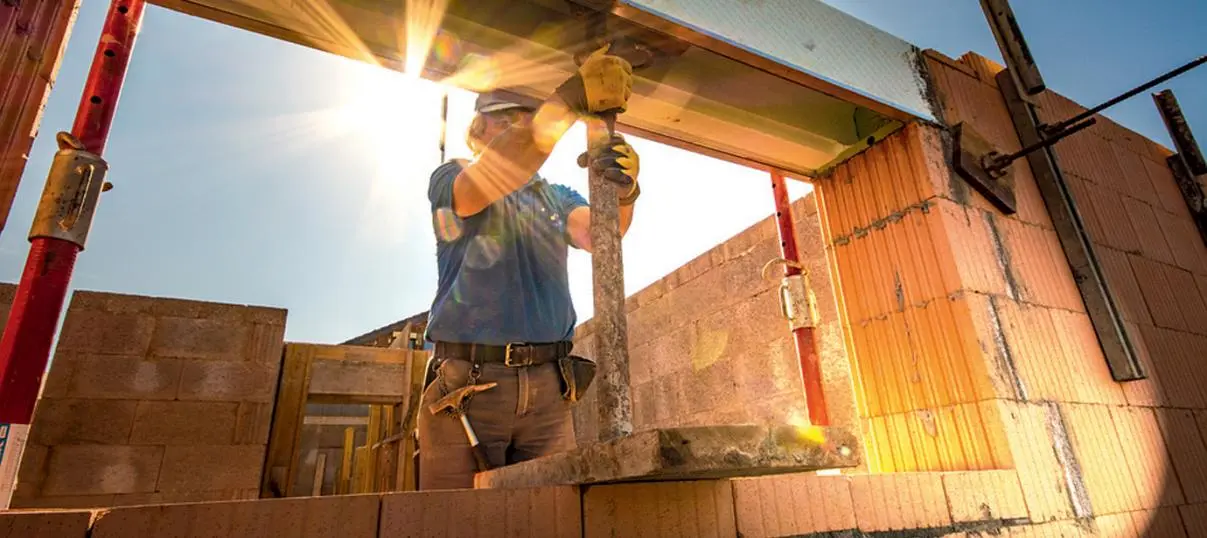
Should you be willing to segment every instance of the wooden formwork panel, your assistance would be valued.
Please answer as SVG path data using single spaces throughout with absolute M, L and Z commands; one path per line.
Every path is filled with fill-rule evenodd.
M 345 441 L 345 452 L 352 455 L 344 457 L 340 466 L 337 492 L 346 493 L 352 491 L 367 492 L 392 487 L 399 482 L 398 477 L 352 476 L 349 467 L 392 468 L 397 464 L 400 468 L 398 475 L 410 476 L 406 472 L 410 458 L 392 457 L 381 453 L 394 449 L 409 454 L 406 432 L 414 428 L 413 421 L 407 420 L 416 404 L 429 354 L 421 350 L 340 345 L 286 343 L 280 383 L 278 390 L 261 491 L 261 497 L 291 496 L 297 479 L 303 426 L 308 403 L 365 404 L 372 406 L 368 422 L 369 434 L 365 442 L 366 453 L 357 458 L 351 426 Z

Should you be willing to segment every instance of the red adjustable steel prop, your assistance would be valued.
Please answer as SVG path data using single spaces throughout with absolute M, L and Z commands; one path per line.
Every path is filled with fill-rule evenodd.
M 30 234 L 31 247 L 0 343 L 0 424 L 29 424 L 77 256 L 83 245 L 107 167 L 100 157 L 106 142 L 144 10 L 144 0 L 116 0 L 111 3 L 83 92 L 71 134 L 59 133 L 59 149 Z
M 810 423 L 819 426 L 825 426 L 829 424 L 828 414 L 823 389 L 820 361 L 817 352 L 812 316 L 812 309 L 804 304 L 797 304 L 795 315 L 808 317 L 807 323 L 793 322 L 793 331 L 795 346 L 800 363 Z M 784 268 L 786 278 L 798 277 L 802 275 L 801 267 L 802 263 L 798 250 L 794 223 L 788 194 L 783 175 L 774 170 L 771 174 L 771 180 L 775 202 L 776 216 L 782 257 L 785 261 Z M 801 287 L 803 295 L 807 294 L 807 278 Z

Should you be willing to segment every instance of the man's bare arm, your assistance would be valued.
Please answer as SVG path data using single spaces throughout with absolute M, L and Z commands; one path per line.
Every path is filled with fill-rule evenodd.
M 569 214 L 567 223 L 569 236 L 574 245 L 588 253 L 592 252 L 592 247 L 590 233 L 590 206 L 582 206 L 575 209 Z M 626 235 L 633 218 L 633 204 L 619 206 L 620 234 L 622 238 Z
M 530 126 L 511 126 L 494 138 L 476 161 L 459 173 L 453 184 L 453 211 L 462 218 L 476 214 L 524 184 L 543 166 L 556 144 L 577 119 L 577 115 L 555 96 L 544 103 L 535 115 Z

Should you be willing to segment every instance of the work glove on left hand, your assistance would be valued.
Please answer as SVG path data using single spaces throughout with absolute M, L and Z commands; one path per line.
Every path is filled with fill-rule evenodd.
M 621 135 L 613 135 L 607 144 L 578 156 L 578 166 L 603 174 L 604 178 L 623 188 L 619 194 L 622 198 L 631 193 L 636 186 L 640 165 L 640 159 L 633 147 L 626 142 Z
M 579 114 L 598 114 L 606 112 L 622 113 L 626 110 L 628 101 L 632 93 L 632 67 L 629 62 L 617 56 L 607 54 L 610 45 L 606 45 L 590 54 L 578 69 L 575 74 L 560 85 L 555 92 L 566 104 L 570 109 Z

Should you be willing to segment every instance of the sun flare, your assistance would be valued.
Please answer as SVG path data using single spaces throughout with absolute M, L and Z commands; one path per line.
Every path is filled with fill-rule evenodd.
M 372 160 L 370 165 L 356 168 L 371 170 L 369 177 L 342 179 L 362 186 L 358 188 L 365 195 L 360 228 L 362 233 L 379 240 L 397 241 L 404 236 L 401 232 L 420 222 L 414 210 L 426 191 L 426 172 L 438 165 L 441 118 L 441 100 L 444 89 L 439 83 L 369 64 L 354 64 L 339 73 L 337 103 L 331 115 L 331 128 L 354 140 L 355 158 Z

